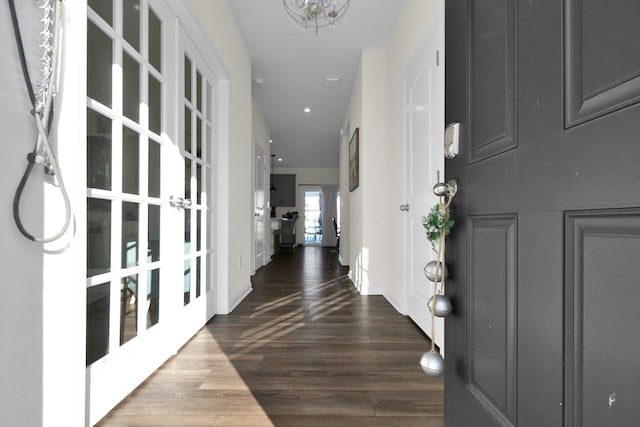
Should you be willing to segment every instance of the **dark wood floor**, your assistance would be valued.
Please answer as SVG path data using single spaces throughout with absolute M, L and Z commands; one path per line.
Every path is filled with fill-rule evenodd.
M 172 358 L 105 418 L 99 426 L 301 426 L 305 427 L 326 426 L 404 426 L 439 427 L 443 426 L 443 381 L 425 376 L 419 365 L 420 355 L 429 349 L 428 340 L 410 320 L 400 315 L 380 296 L 360 296 L 337 261 L 337 254 L 326 247 L 296 248 L 292 253 L 277 256 L 253 277 L 254 291 L 229 315 L 216 317 L 207 325 Z

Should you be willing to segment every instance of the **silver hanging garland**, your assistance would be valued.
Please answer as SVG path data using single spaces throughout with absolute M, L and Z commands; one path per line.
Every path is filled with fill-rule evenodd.
M 427 304 L 430 312 L 437 317 L 445 317 L 451 313 L 453 308 L 451 302 L 447 296 L 439 294 L 434 297 L 431 297 Z M 435 309 L 434 306 L 434 298 L 435 300 Z
M 424 268 L 424 273 L 427 279 L 432 282 L 440 282 L 448 277 L 448 271 L 446 265 L 444 265 L 444 277 L 442 277 L 442 273 L 443 269 L 441 265 L 436 261 L 430 261 Z
M 420 360 L 421 367 L 426 374 L 430 376 L 435 377 L 441 376 L 444 372 L 445 365 L 443 357 L 438 353 L 432 350 L 423 354 Z
M 431 327 L 432 331 L 431 342 L 431 351 L 424 353 L 420 361 L 423 371 L 430 376 L 442 376 L 445 366 L 443 357 L 436 351 L 435 340 L 435 317 L 444 317 L 451 313 L 453 308 L 450 299 L 441 293 L 444 292 L 444 282 L 448 275 L 448 271 L 444 262 L 445 256 L 445 237 L 455 222 L 450 217 L 449 207 L 457 191 L 457 184 L 454 179 L 447 183 L 439 182 L 439 171 L 438 173 L 438 181 L 433 188 L 433 192 L 438 198 L 438 203 L 432 209 L 428 215 L 424 217 L 422 223 L 433 249 L 437 254 L 437 260 L 429 262 L 424 268 L 424 273 L 428 280 L 434 282 L 433 295 L 427 304 L 431 315 Z

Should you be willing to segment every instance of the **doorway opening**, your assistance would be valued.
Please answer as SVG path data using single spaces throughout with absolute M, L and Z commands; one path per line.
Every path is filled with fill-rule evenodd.
M 304 191 L 304 240 L 305 244 L 315 244 L 319 245 L 322 244 L 323 231 L 322 228 L 322 192 L 317 190 Z

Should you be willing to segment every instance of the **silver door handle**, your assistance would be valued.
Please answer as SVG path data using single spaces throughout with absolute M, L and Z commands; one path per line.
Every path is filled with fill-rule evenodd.
M 400 210 L 403 211 L 408 212 L 409 210 L 409 204 L 403 204 L 401 205 L 400 206 Z
M 189 208 L 192 206 L 192 201 L 188 199 L 185 199 L 181 197 L 171 196 L 169 202 L 170 206 L 178 209 Z

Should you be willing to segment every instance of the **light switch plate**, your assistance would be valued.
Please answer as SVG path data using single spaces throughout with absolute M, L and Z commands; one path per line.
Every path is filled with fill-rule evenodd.
M 444 151 L 445 157 L 451 159 L 455 157 L 459 152 L 459 131 L 460 123 L 451 123 L 446 127 L 445 132 L 445 136 Z

